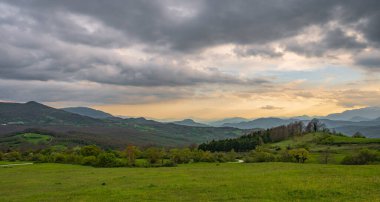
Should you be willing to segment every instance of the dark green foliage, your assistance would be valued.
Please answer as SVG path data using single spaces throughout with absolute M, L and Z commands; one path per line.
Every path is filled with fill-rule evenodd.
M 328 130 L 325 124 L 318 120 L 318 119 L 315 118 L 311 120 L 307 125 L 305 129 L 305 130 L 307 133 L 322 132 L 328 132 Z
M 350 155 L 346 156 L 342 161 L 342 164 L 353 165 L 361 165 L 373 163 L 377 161 L 380 161 L 380 155 L 378 151 L 374 150 L 366 149 L 361 149 L 358 154 Z
M 145 152 L 144 154 L 150 164 L 154 164 L 158 162 L 159 162 L 160 158 L 161 160 L 163 156 L 162 151 L 157 148 L 151 147 L 153 148 L 148 148 Z
M 120 162 L 113 153 L 103 152 L 98 157 L 98 161 L 96 165 L 96 166 L 103 167 L 117 167 L 122 166 L 121 160 Z
M 257 162 L 272 162 L 276 160 L 276 156 L 272 153 L 266 150 L 258 149 L 255 150 L 250 152 L 249 153 L 244 159 L 244 162 L 248 163 Z
M 232 139 L 228 139 L 216 141 L 214 140 L 210 142 L 201 144 L 198 148 L 205 151 L 210 151 L 214 152 L 217 151 L 225 151 L 225 152 L 233 150 L 237 152 L 244 152 L 249 151 L 254 149 L 258 146 L 266 143 L 273 142 L 277 142 L 294 136 L 298 136 L 302 135 L 303 131 L 303 122 L 295 122 L 285 126 L 281 126 L 265 130 L 261 130 L 252 132 L 250 134 L 244 135 L 238 138 Z
M 82 158 L 82 160 L 81 164 L 84 165 L 90 166 L 94 166 L 98 165 L 98 161 L 96 156 L 86 156 Z
M 10 152 L 5 154 L 3 158 L 6 160 L 11 161 L 15 161 L 22 160 L 20 152 L 16 151 L 12 151 Z
M 357 132 L 351 137 L 356 138 L 366 138 L 364 135 L 359 132 Z
M 80 151 L 81 155 L 86 156 L 97 156 L 101 153 L 101 149 L 95 145 L 88 145 L 90 146 L 85 146 L 80 149 Z

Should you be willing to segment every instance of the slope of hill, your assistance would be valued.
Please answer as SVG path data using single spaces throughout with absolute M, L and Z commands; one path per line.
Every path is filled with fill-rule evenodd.
M 338 113 L 330 114 L 323 118 L 326 118 L 324 119 L 337 120 L 350 120 L 356 117 L 361 117 L 361 119 L 367 119 L 371 120 L 380 117 L 380 107 L 368 107 L 366 108 L 356 109 L 352 110 L 348 110 L 341 113 Z
M 187 126 L 200 127 L 211 127 L 209 126 L 208 125 L 196 122 L 194 120 L 190 119 L 185 119 L 181 121 L 179 121 L 171 122 L 174 124 Z
M 272 118 L 260 118 L 250 121 L 243 122 L 237 123 L 226 123 L 222 125 L 225 127 L 233 127 L 241 129 L 247 129 L 260 128 L 265 129 L 279 126 L 288 124 L 297 120 L 292 119 L 288 119 Z
M 51 144 L 69 145 L 88 144 L 97 144 L 104 147 L 117 147 L 122 148 L 129 144 L 137 145 L 178 146 L 185 146 L 194 143 L 199 143 L 210 140 L 237 137 L 245 133 L 245 131 L 240 129 L 232 128 L 196 127 L 186 126 L 168 123 L 162 123 L 142 118 L 136 118 L 122 119 L 120 118 L 96 119 L 67 112 L 66 111 L 53 108 L 34 102 L 29 102 L 24 104 L 14 103 L 0 103 L 0 146 L 10 146 L 9 142 L 18 143 L 18 134 L 26 132 L 52 136 Z M 22 144 L 27 148 L 29 144 Z M 17 144 L 12 146 L 21 146 Z M 1 138 L 9 138 L 5 140 Z
M 61 108 L 61 110 L 72 113 L 93 118 L 100 119 L 112 118 L 113 116 L 110 114 L 99 110 L 91 109 L 93 108 L 83 107 L 69 107 L 67 108 Z
M 69 124 L 76 125 L 83 125 L 104 124 L 101 120 L 75 114 L 43 105 L 43 104 L 32 101 L 25 103 L 0 103 L 0 124 L 38 124 L 42 125 L 59 124 L 65 125 Z
M 249 119 L 238 117 L 234 117 L 232 118 L 228 118 L 224 119 L 211 122 L 208 122 L 207 124 L 212 126 L 219 127 L 223 126 L 223 124 L 233 124 L 242 122 L 249 121 Z

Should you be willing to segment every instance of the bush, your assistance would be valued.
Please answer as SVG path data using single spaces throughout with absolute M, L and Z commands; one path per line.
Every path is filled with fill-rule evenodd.
M 359 132 L 357 132 L 351 137 L 356 138 L 366 138 L 364 135 Z
M 343 164 L 350 165 L 363 165 L 372 163 L 380 160 L 380 157 L 379 152 L 376 151 L 376 150 L 362 149 L 364 150 L 360 150 L 358 154 L 354 155 L 349 155 L 344 158 L 341 163 Z
M 52 155 L 53 158 L 53 162 L 57 163 L 61 163 L 65 162 L 65 158 L 66 159 L 64 154 L 60 153 L 56 153 Z
M 252 151 L 244 158 L 244 162 L 250 163 L 255 162 L 274 162 L 276 159 L 275 155 L 271 153 L 263 151 Z
M 285 150 L 281 152 L 280 153 L 280 154 L 278 158 L 278 161 L 283 162 L 294 162 L 293 156 L 290 154 L 289 150 Z
M 102 167 L 115 167 L 116 161 L 116 156 L 112 153 L 106 153 L 105 152 L 101 153 L 98 157 L 97 166 Z
M 167 162 L 166 160 L 162 166 L 165 167 L 174 167 L 178 165 L 174 162 L 175 161 L 169 160 Z
M 97 158 L 94 156 L 87 156 L 83 158 L 81 164 L 84 165 L 93 166 L 97 165 L 98 161 L 97 163 Z
M 80 149 L 80 151 L 81 155 L 86 156 L 97 156 L 101 153 L 101 149 L 95 145 L 88 145 L 90 146 L 85 146 Z
M 10 161 L 14 161 L 21 160 L 21 155 L 20 153 L 16 151 L 12 151 L 12 152 L 7 153 L 4 155 L 4 159 Z
M 305 148 L 300 148 L 298 149 L 294 149 L 289 151 L 289 154 L 294 158 L 296 162 L 301 163 L 303 163 L 308 159 L 309 153 Z

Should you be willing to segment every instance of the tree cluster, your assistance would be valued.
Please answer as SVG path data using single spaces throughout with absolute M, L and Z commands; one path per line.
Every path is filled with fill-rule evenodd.
M 217 141 L 213 140 L 207 143 L 203 143 L 198 147 L 200 150 L 216 152 L 214 151 L 229 151 L 233 150 L 239 152 L 244 152 L 248 151 L 253 150 L 258 146 L 270 142 L 276 142 L 281 141 L 293 136 L 298 136 L 302 135 L 305 131 L 304 130 L 304 126 L 302 122 L 295 122 L 290 124 L 276 127 L 265 130 L 254 131 L 246 135 L 244 135 L 238 138 L 230 139 L 219 140 Z

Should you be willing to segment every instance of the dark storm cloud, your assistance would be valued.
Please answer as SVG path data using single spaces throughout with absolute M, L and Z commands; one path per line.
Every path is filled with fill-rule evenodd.
M 364 42 L 360 42 L 355 36 L 349 36 L 342 31 L 342 29 L 336 28 L 324 31 L 322 39 L 318 41 L 312 42 L 300 42 L 291 40 L 287 42 L 286 46 L 286 50 L 289 51 L 294 52 L 301 55 L 311 56 L 315 56 L 320 57 L 326 54 L 330 50 L 343 50 L 359 51 L 367 47 L 367 46 Z
M 357 57 L 356 58 L 356 64 L 365 68 L 370 71 L 380 71 L 380 54 L 379 52 L 375 52 L 375 53 L 364 54 Z
M 34 17 L 42 24 L 45 29 L 58 35 L 66 40 L 94 44 L 102 42 L 106 44 L 113 44 L 105 35 L 112 33 L 96 33 L 106 38 L 104 39 L 90 40 L 86 37 L 70 23 L 65 22 L 60 15 L 69 13 L 89 16 L 116 30 L 124 33 L 128 40 L 121 40 L 118 44 L 122 44 L 130 40 L 135 40 L 160 46 L 166 46 L 172 49 L 182 51 L 195 50 L 213 45 L 224 43 L 251 44 L 261 44 L 295 35 L 304 28 L 311 25 L 322 25 L 332 20 L 336 20 L 341 23 L 349 25 L 360 20 L 367 20 L 360 28 L 368 39 L 379 43 L 379 16 L 378 12 L 380 8 L 379 1 L 375 0 L 355 1 L 337 0 L 333 1 L 329 0 L 308 1 L 300 0 L 291 0 L 287 1 L 275 0 L 262 1 L 242 0 L 233 1 L 225 0 L 193 1 L 122 1 L 118 0 L 104 1 L 98 0 L 86 1 L 68 0 L 64 1 L 46 0 L 22 0 L 20 1 L 5 1 L 22 8 L 22 12 Z
M 220 84 L 261 85 L 269 82 L 265 79 L 247 78 L 223 72 L 215 68 L 191 66 L 185 62 L 172 64 L 170 60 L 200 53 L 203 49 L 222 44 L 232 44 L 236 46 L 235 53 L 241 56 L 257 56 L 271 58 L 280 57 L 283 53 L 271 48 L 270 43 L 275 42 L 281 43 L 285 51 L 291 51 L 299 54 L 318 57 L 330 50 L 359 51 L 369 46 L 377 49 L 380 44 L 380 1 L 376 0 L 314 0 L 264 0 L 234 0 L 183 1 L 165 0 L 156 1 L 140 0 L 79 0 L 0 0 L 0 78 L 18 80 L 79 82 L 84 81 L 121 86 L 190 86 L 200 84 Z M 325 29 L 321 41 L 309 44 L 294 41 L 290 38 L 300 35 L 307 28 L 314 25 L 323 28 L 333 21 L 340 26 Z M 154 55 L 138 64 L 129 61 L 129 56 L 120 56 L 110 50 L 117 48 L 128 48 L 139 45 L 143 46 L 145 53 Z M 377 60 L 361 58 L 356 62 L 362 66 L 375 67 Z M 346 33 L 346 28 L 354 29 L 364 37 L 364 41 Z M 166 58 L 166 62 L 158 62 L 157 58 Z

